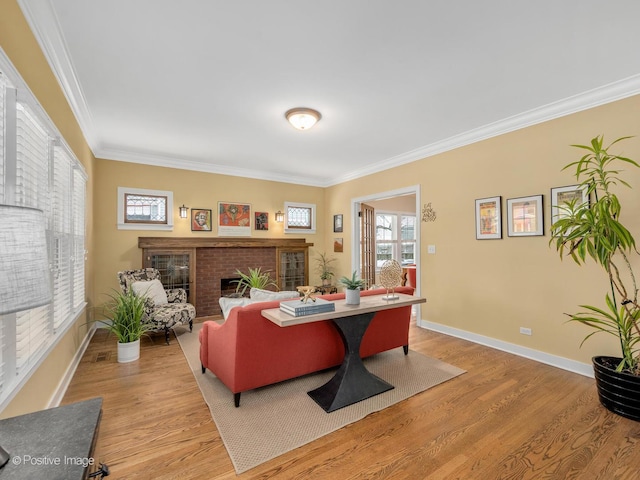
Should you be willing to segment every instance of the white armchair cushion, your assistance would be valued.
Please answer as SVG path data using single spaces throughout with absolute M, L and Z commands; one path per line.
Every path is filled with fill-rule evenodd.
M 168 300 L 166 292 L 160 280 L 156 279 L 148 281 L 137 281 L 132 284 L 131 287 L 134 293 L 139 296 L 144 296 L 153 300 L 155 305 L 159 305 L 168 304 Z
M 250 293 L 250 299 L 257 301 L 268 301 L 289 299 L 293 298 L 297 298 L 301 295 L 296 291 L 281 291 L 277 292 L 255 288 L 251 288 Z

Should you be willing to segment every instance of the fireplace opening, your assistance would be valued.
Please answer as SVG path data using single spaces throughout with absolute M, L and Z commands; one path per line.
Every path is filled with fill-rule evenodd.
M 238 285 L 238 281 L 241 280 L 241 277 L 233 277 L 229 278 L 221 278 L 220 283 L 220 297 L 239 297 L 243 295 L 236 291 Z

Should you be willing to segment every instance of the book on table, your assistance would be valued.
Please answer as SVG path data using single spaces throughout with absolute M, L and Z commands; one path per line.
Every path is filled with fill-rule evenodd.
M 320 298 L 316 298 L 314 301 L 310 299 L 305 303 L 299 300 L 285 301 L 280 303 L 280 310 L 291 315 L 296 316 L 308 315 L 328 312 L 335 311 L 335 303 Z

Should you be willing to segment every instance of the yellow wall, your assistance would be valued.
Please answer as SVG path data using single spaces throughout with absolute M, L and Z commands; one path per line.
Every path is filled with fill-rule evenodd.
M 29 28 L 20 9 L 14 0 L 0 0 L 0 45 L 69 145 L 84 166 L 89 177 L 87 188 L 87 211 L 91 212 L 93 207 L 94 165 L 95 160 L 68 104 L 38 45 Z M 84 313 L 69 331 L 60 341 L 44 362 L 4 410 L 0 413 L 0 417 L 4 418 L 46 408 L 72 362 L 86 332 Z M 89 252 L 86 267 L 86 289 L 88 297 L 92 295 L 93 263 L 95 256 L 93 246 L 93 216 L 87 214 L 87 248 Z
M 420 184 L 422 205 L 431 203 L 438 216 L 434 223 L 421 223 L 421 294 L 428 299 L 421 312 L 424 320 L 586 363 L 596 354 L 618 354 L 618 345 L 613 337 L 596 336 L 579 348 L 580 342 L 590 330 L 578 324 L 567 324 L 562 312 L 576 312 L 579 304 L 602 304 L 608 285 L 604 274 L 595 267 L 578 268 L 571 260 L 560 261 L 553 248 L 549 247 L 550 188 L 575 184 L 571 172 L 561 172 L 562 166 L 581 157 L 581 150 L 573 148 L 569 144 L 587 143 L 596 135 L 603 134 L 609 140 L 628 135 L 640 135 L 640 95 L 484 141 L 383 172 L 328 188 L 326 210 L 329 215 L 345 211 L 345 226 L 351 221 L 348 208 L 351 199 Z M 544 194 L 545 237 L 506 237 L 506 198 Z M 503 196 L 503 240 L 475 240 L 475 199 L 497 195 Z M 634 190 L 620 188 L 618 193 L 624 206 L 623 219 L 636 235 L 640 235 L 640 171 L 631 171 L 629 178 Z M 640 137 L 622 143 L 619 152 L 640 161 Z M 340 269 L 348 270 L 350 255 L 342 256 Z M 521 326 L 531 328 L 534 334 L 529 337 L 518 333 Z M 350 229 L 345 228 L 345 252 L 351 244 Z M 436 245 L 436 255 L 426 254 L 426 244 Z
M 269 231 L 251 230 L 251 238 L 263 238 L 284 237 L 283 224 L 275 222 L 274 215 L 277 210 L 283 211 L 285 201 L 315 204 L 317 217 L 316 235 L 298 235 L 286 234 L 286 238 L 304 238 L 314 245 L 309 252 L 312 268 L 315 255 L 324 248 L 324 234 L 327 216 L 324 209 L 324 189 L 291 184 L 161 167 L 157 167 L 98 159 L 96 169 L 97 184 L 95 190 L 95 218 L 100 220 L 95 223 L 96 240 L 95 247 L 100 254 L 96 260 L 95 299 L 96 306 L 108 299 L 105 295 L 118 286 L 116 272 L 123 269 L 140 268 L 142 263 L 142 255 L 138 245 L 138 237 L 143 236 L 161 237 L 166 236 L 203 238 L 218 236 L 215 215 L 218 201 L 250 203 L 253 211 L 269 212 Z M 170 232 L 157 231 L 117 230 L 117 187 L 126 187 L 172 191 L 174 200 L 174 230 Z M 211 209 L 214 214 L 212 232 L 191 232 L 190 219 L 181 219 L 178 215 L 178 206 L 184 204 L 190 208 Z

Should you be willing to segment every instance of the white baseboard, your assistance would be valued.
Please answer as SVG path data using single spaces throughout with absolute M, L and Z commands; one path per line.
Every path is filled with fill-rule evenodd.
M 51 408 L 59 406 L 81 360 L 97 328 L 95 322 L 88 330 L 79 348 L 73 358 L 63 377 L 58 385 L 54 394 L 50 399 L 48 408 Z
M 592 365 L 579 362 L 565 358 L 507 342 L 440 324 L 424 320 L 420 320 L 417 324 L 423 328 L 490 347 L 502 351 L 526 358 L 582 375 L 593 378 L 594 376 Z

